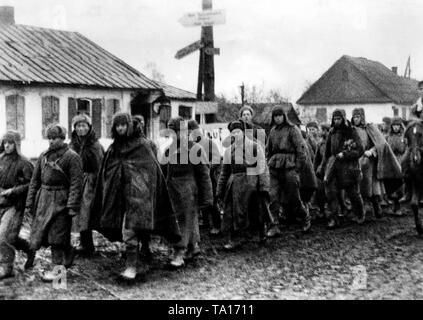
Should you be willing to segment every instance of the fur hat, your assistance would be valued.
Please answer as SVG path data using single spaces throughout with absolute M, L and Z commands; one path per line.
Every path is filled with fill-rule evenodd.
M 244 105 L 239 111 L 239 118 L 241 118 L 244 111 L 250 111 L 250 112 L 253 118 L 255 115 L 255 113 L 252 107 L 248 105 Z
M 59 138 L 64 140 L 65 138 L 66 140 L 66 135 L 67 131 L 65 127 L 61 126 L 62 125 L 55 123 L 57 124 L 52 124 L 47 127 L 46 131 L 46 135 L 47 139 L 54 139 Z
M 84 114 L 79 114 L 73 117 L 72 122 L 72 129 L 73 127 L 75 130 L 75 126 L 80 122 L 84 122 L 88 124 L 90 128 L 91 126 L 92 128 L 92 123 L 91 118 L 87 115 L 83 113 Z
M 401 127 L 404 123 L 402 118 L 397 116 L 393 118 L 392 119 L 391 123 L 392 127 L 394 125 L 401 125 Z
M 185 122 L 186 120 L 185 121 L 182 117 L 178 116 L 179 117 L 171 118 L 168 122 L 168 129 L 170 129 L 176 132 L 182 131 L 181 130 L 181 124 Z M 187 129 L 187 125 L 184 126 L 186 127 L 182 126 L 185 129 Z
M 2 153 L 4 150 L 4 143 L 7 142 L 13 142 L 15 146 L 16 151 L 19 155 L 21 152 L 21 136 L 19 132 L 12 130 L 9 131 L 8 130 L 4 136 L 3 136 L 1 140 L 1 144 L 0 149 Z
M 360 115 L 361 119 L 361 125 L 365 125 L 366 123 L 365 116 L 365 112 L 363 108 L 355 108 L 354 110 L 353 108 L 352 114 L 351 123 L 354 124 L 353 120 L 354 116 L 359 115 Z
M 125 112 L 118 112 L 113 116 L 112 125 L 112 130 L 111 128 L 112 134 L 112 138 L 114 139 L 118 137 L 118 135 L 116 131 L 116 126 L 119 124 L 126 124 L 128 129 L 127 128 L 127 132 L 126 136 L 128 137 L 132 136 L 133 132 L 133 120 L 130 114 Z
M 294 126 L 298 126 L 301 125 L 301 121 L 298 116 L 298 115 L 291 104 L 287 104 L 285 105 L 277 105 L 273 107 L 272 111 L 271 126 L 275 125 L 275 123 L 274 118 L 279 115 L 284 115 L 285 117 L 285 121 L 287 121 L 290 125 Z
M 332 114 L 332 118 L 331 127 L 335 126 L 334 125 L 334 123 L 333 119 L 336 117 L 340 117 L 342 118 L 345 125 L 348 126 L 349 126 L 349 124 L 346 118 L 346 113 L 344 109 L 335 109 Z

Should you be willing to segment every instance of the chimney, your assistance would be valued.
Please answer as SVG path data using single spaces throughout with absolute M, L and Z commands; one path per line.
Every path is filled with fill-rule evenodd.
M 0 6 L 0 25 L 6 25 L 6 26 L 15 24 L 14 11 L 14 7 L 10 6 Z
M 393 73 L 396 73 L 394 74 L 398 75 L 398 67 L 392 67 L 391 69 Z

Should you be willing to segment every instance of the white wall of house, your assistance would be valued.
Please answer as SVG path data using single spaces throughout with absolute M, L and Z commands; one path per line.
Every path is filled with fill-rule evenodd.
M 42 138 L 42 97 L 47 96 L 56 96 L 59 100 L 59 123 L 68 129 L 68 98 L 73 98 L 78 99 L 82 98 L 95 99 L 116 99 L 120 101 L 120 107 L 122 111 L 130 112 L 131 90 L 97 90 L 91 89 L 38 87 L 33 87 L 29 86 L 18 89 L 12 86 L 0 86 L 0 134 L 5 133 L 7 129 L 6 124 L 6 96 L 19 94 L 25 98 L 25 137 L 22 143 L 22 151 L 25 156 L 30 157 L 37 157 L 42 151 L 48 147 L 48 141 Z M 106 136 L 105 127 L 106 115 L 105 110 L 102 110 L 102 137 L 100 141 L 106 148 L 111 143 L 110 139 L 103 138 Z
M 322 108 L 326 108 L 327 112 L 327 121 L 330 122 L 331 117 L 334 110 L 339 108 L 345 110 L 348 119 L 350 120 L 352 116 L 352 111 L 356 108 L 363 108 L 365 111 L 366 121 L 372 123 L 382 123 L 383 117 L 394 117 L 394 111 L 393 107 L 398 108 L 398 116 L 408 118 L 410 113 L 411 105 L 401 105 L 390 103 L 386 103 L 382 104 L 351 104 L 329 105 L 317 105 L 299 106 L 300 116 L 304 123 L 316 119 L 316 113 L 317 109 Z

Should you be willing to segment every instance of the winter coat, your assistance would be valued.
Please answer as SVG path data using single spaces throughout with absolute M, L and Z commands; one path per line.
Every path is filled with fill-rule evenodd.
M 177 217 L 182 234 L 182 242 L 185 247 L 189 244 L 194 244 L 200 241 L 200 237 L 198 217 L 200 208 L 205 208 L 213 205 L 213 196 L 212 185 L 210 177 L 209 162 L 205 155 L 204 149 L 199 144 L 189 141 L 187 147 L 189 148 L 179 146 L 176 150 L 166 149 L 165 154 L 169 162 L 162 165 L 163 174 L 165 175 L 171 201 Z M 192 152 L 203 155 L 202 161 L 196 165 L 190 162 L 184 164 L 181 163 L 181 155 L 182 151 L 187 153 Z
M 66 213 L 71 209 L 78 212 L 81 206 L 81 202 L 83 179 L 82 161 L 78 154 L 69 148 L 67 144 L 63 144 L 57 148 L 50 149 L 42 153 L 36 164 L 29 187 L 26 203 L 26 207 L 34 216 L 31 228 L 31 235 L 30 244 L 32 249 L 37 250 L 43 245 L 44 238 L 48 230 L 50 223 L 60 214 Z
M 104 153 L 104 150 L 95 135 L 95 132 L 91 129 L 87 136 L 81 139 L 77 135 L 75 131 L 72 134 L 71 142 L 69 146 L 73 150 L 81 157 L 84 175 L 83 182 L 83 187 L 82 200 L 80 214 L 73 219 L 73 232 L 80 232 L 89 230 L 89 226 L 91 207 L 93 203 L 96 181 Z
M 5 213 L 13 206 L 16 210 L 12 228 L 7 236 L 10 243 L 14 243 L 18 236 L 22 225 L 26 197 L 33 170 L 33 165 L 25 158 L 16 152 L 11 154 L 6 154 L 4 153 L 0 154 L 0 192 L 8 189 L 12 189 L 12 193 L 8 197 L 0 196 L 0 221 Z
M 300 129 L 296 126 L 286 123 L 272 128 L 269 135 L 266 147 L 266 156 L 269 168 L 285 170 L 295 169 L 298 171 L 300 179 L 300 188 L 302 192 L 315 190 L 317 187 L 317 180 L 313 168 L 313 166 L 306 141 L 303 138 Z
M 325 153 L 322 163 L 319 169 L 319 176 L 323 177 L 325 184 L 331 184 L 332 179 L 336 179 L 336 183 L 339 189 L 343 189 L 352 185 L 359 183 L 362 177 L 359 161 L 364 152 L 363 144 L 356 130 L 349 125 L 346 124 L 339 128 L 332 127 L 326 140 Z M 343 157 L 339 159 L 335 157 L 342 152 Z
M 224 204 L 223 231 L 226 232 L 244 230 L 254 226 L 255 221 L 262 220 L 266 213 L 259 210 L 259 192 L 263 194 L 268 194 L 270 182 L 269 177 L 269 171 L 266 163 L 264 151 L 260 144 L 259 144 L 247 138 L 244 141 L 244 152 L 243 159 L 238 159 L 236 149 L 233 143 L 225 152 L 223 164 L 217 187 L 217 197 L 223 200 Z M 256 155 L 256 161 L 253 161 L 253 155 Z
M 170 200 L 168 191 L 162 171 L 149 141 L 138 134 L 131 134 L 123 139 L 116 138 L 105 154 L 98 177 L 94 202 L 91 214 L 91 227 L 100 232 L 111 241 L 122 241 L 122 232 L 123 228 L 139 232 L 155 233 L 163 236 L 172 242 L 177 242 L 181 239 L 179 227 Z
M 377 127 L 372 124 L 366 124 L 363 129 L 365 130 L 369 140 L 369 145 L 373 147 L 371 149 L 375 156 L 370 158 L 369 168 L 377 171 L 371 175 L 379 181 L 383 182 L 385 189 L 388 194 L 395 192 L 402 184 L 402 174 L 400 162 L 399 162 L 391 148 Z M 370 183 L 372 183 L 371 187 L 374 188 L 374 182 L 368 182 L 367 188 L 370 188 Z M 372 165 L 372 161 L 376 162 L 374 166 Z M 371 195 L 371 192 L 366 193 Z

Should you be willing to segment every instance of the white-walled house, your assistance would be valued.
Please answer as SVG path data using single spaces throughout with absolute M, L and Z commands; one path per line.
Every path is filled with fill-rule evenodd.
M 354 108 L 364 108 L 367 122 L 381 123 L 383 117 L 399 116 L 405 119 L 409 117 L 410 108 L 415 102 L 418 96 L 417 81 L 413 79 L 397 76 L 397 68 L 390 69 L 378 62 L 366 59 L 347 56 L 343 56 L 322 75 L 301 97 L 297 102 L 302 119 L 306 121 L 315 120 L 321 123 L 330 122 L 332 112 L 339 107 L 345 110 L 349 120 Z
M 110 133 L 112 117 L 118 110 L 143 115 L 145 119 L 147 136 L 157 142 L 160 137 L 159 131 L 164 128 L 170 117 L 181 115 L 189 119 L 195 119 L 197 103 L 202 109 L 205 104 L 213 109 L 214 103 L 196 101 L 194 94 L 163 84 L 158 84 L 79 33 L 15 24 L 14 7 L 2 6 L 0 10 L 0 136 L 9 129 L 17 130 L 23 135 L 22 152 L 28 157 L 37 157 L 48 145 L 44 132 L 46 127 L 51 123 L 58 122 L 67 128 L 70 137 L 71 120 L 77 113 L 86 113 L 92 118 L 93 126 L 104 148 L 111 144 Z

